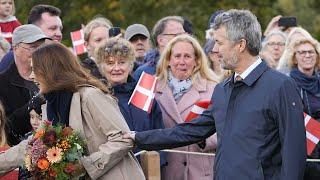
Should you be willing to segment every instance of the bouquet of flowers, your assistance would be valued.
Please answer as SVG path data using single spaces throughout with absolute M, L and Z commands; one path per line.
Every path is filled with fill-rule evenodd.
M 53 126 L 50 122 L 46 122 L 33 133 L 33 137 L 28 143 L 27 150 L 25 158 L 25 165 L 27 170 L 37 179 L 75 179 L 84 175 L 85 171 L 83 167 L 80 162 L 80 158 L 84 155 L 85 151 L 85 141 L 81 138 L 79 134 L 70 127 L 65 127 L 61 125 Z

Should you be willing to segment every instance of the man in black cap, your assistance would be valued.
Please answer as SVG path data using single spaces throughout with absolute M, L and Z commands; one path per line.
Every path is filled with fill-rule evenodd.
M 0 73 L 0 83 L 2 87 L 0 90 L 0 98 L 5 108 L 7 118 L 6 131 L 7 138 L 9 146 L 18 144 L 23 136 L 31 130 L 29 111 L 31 109 L 36 109 L 35 106 L 41 106 L 41 98 L 30 99 L 38 93 L 38 88 L 29 77 L 31 72 L 31 58 L 32 52 L 48 38 L 39 27 L 31 24 L 19 26 L 13 33 L 12 44 L 13 48 L 14 60 L 6 70 Z

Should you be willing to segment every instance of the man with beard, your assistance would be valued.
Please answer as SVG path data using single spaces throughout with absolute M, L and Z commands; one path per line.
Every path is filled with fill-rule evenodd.
M 235 71 L 233 75 L 216 86 L 212 96 L 212 105 L 197 118 L 188 123 L 179 124 L 173 128 L 140 132 L 133 132 L 124 134 L 124 138 L 130 138 L 134 140 L 139 148 L 149 150 L 156 150 L 179 147 L 199 142 L 217 132 L 218 144 L 215 160 L 215 180 L 247 179 L 273 179 L 298 180 L 303 179 L 306 157 L 306 139 L 302 103 L 296 85 L 292 79 L 270 68 L 266 64 L 258 55 L 261 48 L 261 28 L 256 16 L 247 10 L 230 10 L 219 15 L 216 19 L 214 27 L 214 33 L 215 45 L 213 51 L 220 56 L 223 69 Z
M 134 47 L 135 51 L 135 61 L 136 59 L 134 66 L 133 71 L 135 71 L 135 69 L 144 63 L 144 59 L 147 52 L 150 48 L 150 35 L 148 30 L 144 25 L 140 24 L 134 24 L 129 26 L 128 26 L 125 32 L 125 39 L 129 41 Z

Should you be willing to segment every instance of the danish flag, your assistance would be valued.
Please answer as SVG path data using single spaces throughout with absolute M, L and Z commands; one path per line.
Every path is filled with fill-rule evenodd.
M 189 122 L 193 119 L 196 118 L 200 115 L 207 109 L 208 109 L 209 105 L 211 104 L 210 100 L 202 100 L 204 101 L 199 101 L 194 104 L 190 112 L 186 118 L 185 122 Z
M 152 105 L 153 100 L 155 95 L 155 88 L 157 79 L 156 77 L 144 72 L 143 72 L 134 90 L 132 95 L 129 100 L 128 104 L 130 104 L 130 103 L 139 108 L 149 113 L 150 113 Z
M 320 138 L 320 122 L 319 122 L 310 116 L 308 114 L 304 113 L 304 118 L 306 130 L 307 144 L 307 154 L 310 155 L 316 146 L 319 142 Z
M 84 34 L 82 29 L 80 29 L 80 30 L 69 33 L 71 34 L 72 45 L 73 44 L 74 53 L 77 55 L 83 54 L 83 53 L 87 52 L 87 51 L 84 45 Z

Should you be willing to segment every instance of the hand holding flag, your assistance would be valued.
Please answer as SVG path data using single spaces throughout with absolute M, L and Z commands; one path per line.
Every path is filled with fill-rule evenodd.
M 155 95 L 155 90 L 156 82 L 157 78 L 156 77 L 144 72 L 143 72 L 129 100 L 128 104 L 130 104 L 130 103 L 139 108 L 150 113 L 152 105 L 153 100 Z

